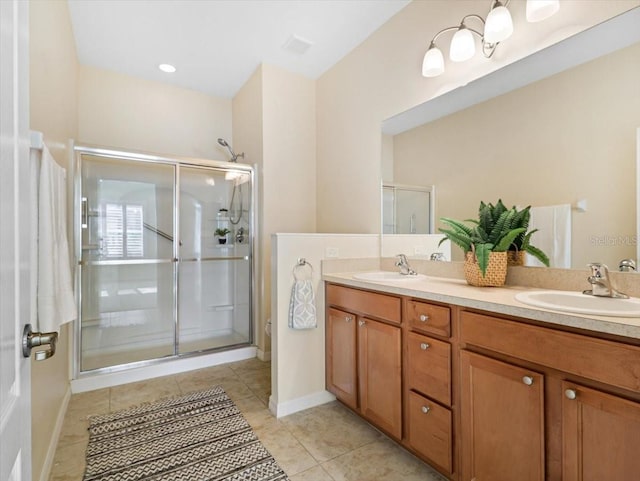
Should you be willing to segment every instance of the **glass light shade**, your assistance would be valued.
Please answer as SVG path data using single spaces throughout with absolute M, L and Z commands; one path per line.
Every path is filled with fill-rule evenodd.
M 441 75 L 444 71 L 444 60 L 442 52 L 437 47 L 433 46 L 425 53 L 423 61 L 422 68 L 422 75 L 425 77 L 435 77 Z
M 486 20 L 484 31 L 484 39 L 486 43 L 495 44 L 509 38 L 513 32 L 513 23 L 511 15 L 508 9 L 504 6 L 500 5 L 492 9 L 489 13 Z
M 559 4 L 559 0 L 527 0 L 526 7 L 526 17 L 528 22 L 538 22 L 547 19 L 558 11 L 560 6 Z
M 475 42 L 472 33 L 466 27 L 461 27 L 455 33 L 451 41 L 449 55 L 452 62 L 462 62 L 472 58 L 475 54 Z

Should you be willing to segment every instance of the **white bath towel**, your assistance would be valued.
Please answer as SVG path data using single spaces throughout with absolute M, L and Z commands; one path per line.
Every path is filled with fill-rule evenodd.
M 296 279 L 292 288 L 289 309 L 289 327 L 295 329 L 309 329 L 317 327 L 315 301 L 315 297 L 311 280 L 298 280 Z
M 564 268 L 571 268 L 571 204 L 561 204 L 557 205 L 540 207 L 532 207 L 529 225 L 529 230 L 540 229 L 532 235 L 531 243 L 543 251 L 549 258 L 551 267 Z M 525 264 L 529 266 L 542 266 L 543 264 L 533 257 L 527 254 Z
M 38 329 L 42 332 L 50 332 L 59 331 L 61 324 L 74 320 L 78 315 L 72 286 L 66 229 L 66 171 L 56 163 L 45 144 L 42 153 L 40 167 L 38 210 L 38 280 L 37 291 Z

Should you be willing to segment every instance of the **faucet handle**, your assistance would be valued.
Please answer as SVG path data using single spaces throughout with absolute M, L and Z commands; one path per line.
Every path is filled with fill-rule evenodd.
M 591 270 L 592 277 L 597 278 L 607 278 L 608 276 L 608 268 L 606 264 L 600 263 L 590 263 L 587 265 Z

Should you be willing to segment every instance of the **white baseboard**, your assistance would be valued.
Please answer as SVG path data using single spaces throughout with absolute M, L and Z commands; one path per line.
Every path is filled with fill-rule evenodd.
M 271 361 L 271 351 L 263 351 L 259 349 L 257 351 L 257 358 L 260 360 L 264 362 Z
M 269 399 L 269 410 L 278 418 L 284 417 L 291 414 L 307 409 L 334 401 L 336 399 L 334 395 L 325 390 L 291 400 L 279 404 L 271 395 Z
M 200 369 L 226 363 L 255 358 L 257 350 L 255 346 L 248 347 L 219 352 L 206 355 L 202 355 L 167 361 L 147 366 L 109 373 L 86 374 L 79 378 L 71 380 L 71 391 L 75 393 L 84 392 L 134 382 Z
M 49 481 L 50 475 L 53 465 L 54 457 L 64 422 L 64 420 L 70 399 L 71 395 L 71 389 L 69 388 L 66 392 L 57 415 L 56 420 L 43 465 L 39 480 L 42 481 Z

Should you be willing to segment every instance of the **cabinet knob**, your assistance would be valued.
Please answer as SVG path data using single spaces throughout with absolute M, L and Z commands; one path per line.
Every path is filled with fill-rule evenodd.
M 568 399 L 572 400 L 576 399 L 577 395 L 577 392 L 573 389 L 566 389 L 565 391 L 565 395 Z
M 346 322 L 348 322 L 352 321 L 353 318 L 350 316 L 346 316 L 345 319 Z
M 421 343 L 420 346 L 421 350 L 426 350 L 430 347 L 428 343 Z
M 428 406 L 422 406 L 421 409 L 422 413 L 426 414 L 430 411 L 430 407 Z
M 363 326 L 367 323 L 364 320 L 360 320 L 358 323 L 361 328 Z
M 529 376 L 523 376 L 522 381 L 525 385 L 530 386 L 534 383 L 534 381 L 533 377 Z
M 424 314 L 423 314 L 419 316 L 419 320 L 422 322 L 426 322 L 429 318 L 429 316 Z

